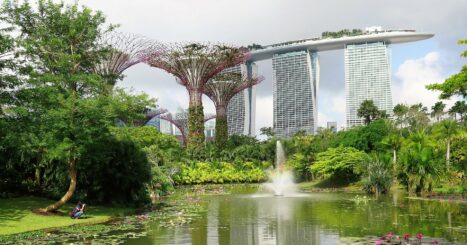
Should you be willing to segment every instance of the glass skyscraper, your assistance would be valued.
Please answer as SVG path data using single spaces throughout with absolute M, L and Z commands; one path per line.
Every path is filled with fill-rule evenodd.
M 317 94 L 319 83 L 319 63 L 317 53 L 309 50 L 279 54 L 275 54 L 272 59 L 273 63 L 273 85 L 274 125 L 275 135 L 281 138 L 292 136 L 299 131 L 303 131 L 307 134 L 314 134 L 317 124 Z
M 255 127 L 256 93 L 255 91 L 257 86 L 253 86 L 242 91 L 238 93 L 232 98 L 227 107 L 227 113 L 228 131 L 229 135 L 237 134 L 242 135 L 247 135 L 254 136 L 255 132 Z M 247 63 L 226 69 L 225 68 L 224 72 L 237 72 L 250 77 L 257 74 L 257 68 L 256 64 L 252 63 Z
M 358 109 L 364 100 L 372 100 L 379 110 L 385 110 L 387 114 L 392 115 L 392 102 L 391 87 L 389 50 L 387 46 L 384 42 L 372 42 L 374 43 L 350 44 L 346 45 L 344 53 L 345 59 L 345 81 L 346 103 L 346 121 L 347 127 L 351 127 L 363 124 L 363 119 L 357 116 Z

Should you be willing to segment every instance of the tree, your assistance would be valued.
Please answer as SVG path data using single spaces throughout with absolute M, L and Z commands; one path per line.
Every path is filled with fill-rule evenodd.
M 383 139 L 382 143 L 387 146 L 392 150 L 393 156 L 393 164 L 394 168 L 395 168 L 397 161 L 397 151 L 400 149 L 403 142 L 403 138 L 398 134 L 396 133 L 394 133 L 387 136 Z
M 251 87 L 260 83 L 264 79 L 261 77 L 257 77 L 249 78 L 239 73 L 233 72 L 224 72 L 215 76 L 206 83 L 204 92 L 214 103 L 216 110 L 215 140 L 216 144 L 220 149 L 224 147 L 228 137 L 227 110 L 228 105 L 233 96 L 247 88 Z
M 451 146 L 453 138 L 459 133 L 459 128 L 457 122 L 454 120 L 446 119 L 437 124 L 435 130 L 438 135 L 447 142 L 446 149 L 446 164 L 448 170 L 450 166 L 450 160 Z
M 441 117 L 444 113 L 444 111 L 446 104 L 445 104 L 441 101 L 437 101 L 433 107 L 432 105 L 432 109 L 431 116 L 435 118 L 436 118 L 437 122 L 439 122 Z
M 104 109 L 109 102 L 106 98 L 100 96 L 104 82 L 100 76 L 92 74 L 93 68 L 108 54 L 108 49 L 97 44 L 99 39 L 109 29 L 104 27 L 105 17 L 99 12 L 94 12 L 87 8 L 80 8 L 76 5 L 65 5 L 61 3 L 56 4 L 52 1 L 39 0 L 36 9 L 27 2 L 21 4 L 15 3 L 6 4 L 4 10 L 7 14 L 6 20 L 18 29 L 19 33 L 18 42 L 21 47 L 16 54 L 26 61 L 27 68 L 19 70 L 25 78 L 28 85 L 18 91 L 18 98 L 24 101 L 23 105 L 16 110 L 18 117 L 34 118 L 33 122 L 24 125 L 26 130 L 31 129 L 33 134 L 37 134 L 40 141 L 38 147 L 46 149 L 46 156 L 50 161 L 67 162 L 70 181 L 68 190 L 60 200 L 40 210 L 44 212 L 55 211 L 67 202 L 75 192 L 78 172 L 77 165 L 88 145 L 92 143 L 92 139 L 106 135 L 106 128 L 113 120 L 108 120 L 112 115 Z
M 465 101 L 458 101 L 449 109 L 449 113 L 452 115 L 454 115 L 454 119 L 457 119 L 457 114 L 461 115 L 460 116 L 460 121 L 464 121 L 465 119 L 465 115 L 467 112 L 467 103 L 466 105 Z
M 357 112 L 357 115 L 362 118 L 364 118 L 364 122 L 366 126 L 367 125 L 374 120 L 378 118 L 384 118 L 387 114 L 384 112 L 379 110 L 372 100 L 366 100 L 361 103 L 361 104 Z
M 362 171 L 364 162 L 366 161 L 368 156 L 367 154 L 352 147 L 346 147 L 340 146 L 336 148 L 330 148 L 324 152 L 318 153 L 315 163 L 309 167 L 310 171 L 322 174 L 326 177 L 341 177 L 345 178 L 349 182 L 355 179 Z
M 158 45 L 155 51 L 155 55 L 148 61 L 149 66 L 160 68 L 175 76 L 178 83 L 182 85 L 187 89 L 189 97 L 188 137 L 188 148 L 197 156 L 202 156 L 205 141 L 204 132 L 204 115 L 202 101 L 202 97 L 203 93 L 206 89 L 206 83 L 212 78 L 226 68 L 241 64 L 247 60 L 248 56 L 247 50 L 240 49 L 235 47 L 222 44 L 198 43 L 188 43 L 184 44 Z
M 392 176 L 389 165 L 382 156 L 372 155 L 365 163 L 365 168 L 362 180 L 363 188 L 365 190 L 369 193 L 375 193 L 377 197 L 382 193 L 387 193 L 390 189 L 392 180 Z
M 427 126 L 430 120 L 429 119 L 427 115 L 427 108 L 425 107 L 420 103 L 419 104 L 415 104 L 410 106 L 409 109 L 407 119 L 409 125 L 412 130 L 418 130 L 423 128 Z
M 0 28 L 0 118 L 4 112 L 4 106 L 11 104 L 13 97 L 13 88 L 18 85 L 19 80 L 15 76 L 10 74 L 10 71 L 15 67 L 13 51 L 14 47 L 14 40 L 10 34 L 11 28 Z
M 403 178 L 404 181 L 410 194 L 415 192 L 419 193 L 423 191 L 431 191 L 433 188 L 433 184 L 438 180 L 441 173 L 441 169 L 439 163 L 439 154 L 435 144 L 430 136 L 426 134 L 425 130 L 416 130 L 410 134 L 409 138 L 404 143 L 401 152 L 401 163 Z
M 453 96 L 461 96 L 465 100 L 467 97 L 467 65 L 464 65 L 459 73 L 454 75 L 447 79 L 442 83 L 426 85 L 429 90 L 436 90 L 441 91 L 439 98 L 442 99 L 447 99 Z M 458 44 L 467 44 L 467 39 L 462 40 L 458 40 Z M 467 50 L 461 53 L 461 57 L 467 57 Z
M 274 137 L 274 129 L 271 127 L 263 127 L 261 128 L 260 129 L 261 135 L 265 135 L 266 137 L 270 138 Z
M 125 125 L 130 126 L 142 126 L 148 121 L 150 116 L 149 112 L 165 112 L 164 110 L 162 111 L 155 109 L 156 105 L 156 99 L 150 98 L 148 94 L 143 93 L 137 94 L 132 94 L 132 93 L 120 88 L 116 88 L 113 93 L 108 96 L 113 96 L 112 102 L 113 110 L 116 115 L 118 121 Z

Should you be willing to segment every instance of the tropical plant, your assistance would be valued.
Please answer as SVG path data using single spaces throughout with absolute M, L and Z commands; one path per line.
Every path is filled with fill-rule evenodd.
M 330 178 L 340 177 L 344 178 L 349 182 L 355 180 L 362 172 L 364 164 L 368 157 L 366 153 L 363 152 L 351 147 L 346 147 L 340 146 L 336 148 L 330 148 L 324 152 L 318 153 L 316 159 L 315 163 L 309 167 L 309 170 L 316 173 L 321 174 L 325 177 L 332 177 Z
M 449 113 L 452 115 L 454 115 L 454 119 L 457 119 L 457 114 L 461 115 L 460 116 L 460 121 L 464 122 L 465 120 L 465 116 L 467 112 L 467 103 L 466 105 L 465 101 L 458 101 L 449 109 Z
M 433 107 L 432 105 L 432 109 L 431 116 L 435 118 L 436 118 L 437 122 L 439 122 L 441 118 L 441 117 L 444 113 L 444 111 L 446 104 L 440 101 L 437 101 Z
M 84 150 L 91 143 L 92 139 L 107 135 L 105 129 L 111 116 L 104 109 L 108 102 L 106 98 L 98 97 L 103 90 L 103 79 L 99 76 L 90 73 L 96 63 L 100 62 L 108 52 L 107 48 L 99 46 L 97 41 L 109 28 L 104 27 L 105 19 L 100 12 L 94 12 L 87 8 L 80 9 L 77 5 L 56 4 L 51 1 L 39 0 L 36 8 L 27 3 L 12 3 L 4 5 L 6 16 L 5 20 L 19 31 L 18 43 L 22 47 L 17 50 L 17 55 L 24 59 L 26 67 L 18 71 L 27 81 L 28 85 L 21 89 L 18 96 L 24 103 L 23 109 L 17 108 L 17 112 L 28 114 L 39 127 L 33 126 L 29 127 L 39 135 L 40 147 L 46 149 L 47 157 L 52 160 L 66 161 L 69 168 L 69 188 L 60 200 L 41 210 L 45 212 L 55 211 L 67 202 L 72 196 L 76 188 L 78 171 L 77 167 Z
M 388 116 L 385 111 L 380 111 L 377 106 L 376 106 L 372 100 L 364 100 L 357 111 L 357 115 L 362 118 L 364 119 L 365 126 L 369 124 L 373 121 L 379 118 L 387 118 Z
M 407 116 L 409 109 L 409 108 L 407 105 L 403 104 L 398 104 L 394 107 L 393 112 L 393 113 L 396 118 L 396 123 L 401 126 L 400 127 L 402 130 L 402 128 L 407 122 Z
M 372 155 L 365 164 L 365 168 L 362 180 L 363 189 L 369 193 L 375 193 L 378 197 L 381 193 L 385 193 L 389 191 L 391 186 L 392 180 L 392 174 L 390 165 L 382 156 Z
M 436 145 L 430 136 L 426 134 L 425 130 L 419 130 L 412 132 L 408 139 L 405 141 L 401 151 L 401 160 L 402 180 L 407 186 L 409 193 L 418 193 L 424 191 L 431 191 L 434 185 L 440 178 L 442 168 L 440 164 L 439 151 L 436 147 Z
M 428 89 L 441 91 L 439 98 L 442 99 L 447 99 L 453 96 L 461 96 L 465 100 L 467 97 L 467 65 L 464 65 L 459 73 L 454 75 L 447 79 L 443 83 L 435 84 L 431 84 L 426 86 Z M 463 45 L 467 44 L 467 39 L 462 40 L 458 40 L 458 44 L 463 44 Z M 467 57 L 467 50 L 461 53 L 461 57 Z
M 459 132 L 459 127 L 456 121 L 454 120 L 449 119 L 445 119 L 436 125 L 435 131 L 441 139 L 446 141 L 446 165 L 448 170 L 450 166 L 450 164 L 451 144 L 452 144 L 453 139 Z

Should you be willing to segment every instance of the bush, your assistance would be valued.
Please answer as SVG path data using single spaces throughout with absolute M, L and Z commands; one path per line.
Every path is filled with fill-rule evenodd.
M 367 154 L 363 152 L 351 147 L 346 147 L 340 146 L 336 148 L 330 148 L 324 152 L 318 153 L 317 158 L 315 163 L 309 167 L 309 171 L 321 174 L 325 177 L 336 178 L 345 178 L 350 182 L 356 180 L 358 176 L 362 173 L 363 165 L 368 158 Z
M 392 176 L 391 165 L 390 161 L 381 157 L 373 156 L 365 163 L 365 171 L 362 180 L 363 189 L 369 193 L 374 193 L 377 195 L 388 192 L 390 189 L 392 181 Z
M 173 178 L 177 184 L 196 184 L 219 183 L 235 183 L 242 182 L 251 183 L 263 181 L 267 179 L 266 172 L 262 168 L 254 166 L 251 162 L 244 165 L 242 169 L 233 165 L 233 164 L 225 162 L 197 162 L 192 166 L 182 166 L 180 173 Z

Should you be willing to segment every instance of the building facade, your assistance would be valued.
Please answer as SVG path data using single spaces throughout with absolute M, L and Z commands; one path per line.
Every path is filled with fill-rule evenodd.
M 242 91 L 238 93 L 232 98 L 227 107 L 227 112 L 228 132 L 230 136 L 235 134 L 254 136 L 255 134 L 255 122 L 256 100 L 256 86 L 253 86 Z M 247 64 L 238 65 L 234 67 L 225 69 L 226 72 L 237 72 L 247 76 L 251 78 L 257 74 L 257 68 L 256 64 L 252 63 L 245 63 Z
M 345 82 L 346 104 L 346 121 L 347 127 L 351 127 L 363 124 L 363 119 L 357 116 L 357 111 L 361 104 L 365 100 L 372 100 L 379 110 L 385 110 L 387 114 L 392 115 L 392 105 L 390 57 L 389 50 L 386 43 L 382 42 L 371 42 L 373 43 L 351 44 L 346 45 L 344 52 L 345 66 Z
M 316 52 L 308 50 L 274 55 L 272 59 L 273 67 L 273 94 L 274 118 L 273 124 L 276 136 L 280 138 L 288 137 L 292 136 L 298 132 L 303 131 L 307 134 L 314 134 L 317 124 L 317 94 L 319 83 L 319 60 Z

